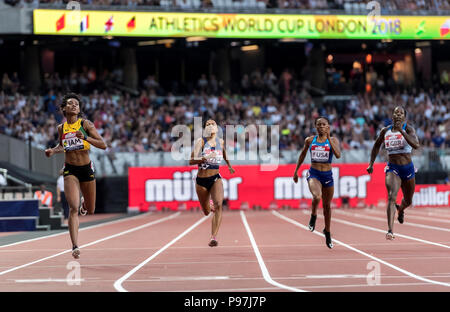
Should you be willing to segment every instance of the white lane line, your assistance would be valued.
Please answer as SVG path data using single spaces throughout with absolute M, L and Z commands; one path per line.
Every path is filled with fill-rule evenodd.
M 360 228 L 385 234 L 387 232 L 384 230 L 380 229 L 355 223 L 348 221 L 335 218 L 333 218 L 332 221 Z M 402 234 L 396 233 L 393 235 L 400 237 L 406 238 L 407 239 L 416 241 L 427 244 L 445 248 L 450 250 L 450 246 L 418 238 Z
M 151 256 L 142 262 L 137 266 L 123 276 L 117 280 L 115 281 L 114 286 L 115 289 L 120 292 L 127 292 L 127 291 L 122 285 L 123 282 L 130 277 L 141 268 L 160 254 L 176 242 L 202 223 L 212 215 L 208 215 L 210 216 L 205 216 L 203 217 L 190 227 L 167 244 L 156 252 Z
M 375 228 L 372 227 L 359 224 L 348 221 L 335 218 L 332 218 L 333 222 L 336 222 L 352 226 L 357 227 L 368 230 L 382 233 L 386 234 L 386 231 L 381 229 Z M 418 238 L 402 234 L 396 233 L 393 235 L 400 237 L 401 237 L 412 240 L 421 242 L 426 244 L 433 245 L 445 248 L 450 249 L 450 246 Z
M 331 288 L 340 288 L 359 287 L 363 288 L 368 287 L 368 291 L 373 291 L 375 287 L 381 287 L 385 286 L 389 287 L 408 286 L 434 286 L 428 283 L 396 283 L 376 285 L 370 285 L 366 284 L 341 285 L 330 285 L 310 286 L 304 285 L 299 287 L 312 289 Z M 206 289 L 188 290 L 190 291 L 182 290 L 159 290 L 156 292 L 204 292 L 208 293 L 213 292 L 254 292 L 269 291 L 273 292 L 279 289 L 272 287 L 266 287 L 264 288 L 233 288 L 225 289 L 227 288 L 219 289 Z M 392 291 L 398 291 L 397 289 Z
M 155 277 L 150 279 L 138 280 L 131 280 L 128 282 L 169 282 L 188 281 L 194 281 L 215 280 L 228 280 L 231 278 L 228 276 L 172 276 L 170 277 Z
M 360 250 L 338 240 L 333 237 L 333 240 L 345 247 L 367 257 L 374 260 L 379 262 L 391 268 L 411 277 L 415 279 L 423 281 L 428 283 L 450 287 L 450 283 L 446 283 L 428 279 L 405 270 L 381 259 L 366 253 Z M 278 217 L 296 226 L 304 229 L 308 231 L 310 230 L 302 224 L 275 211 L 272 211 L 273 214 Z M 322 234 L 320 234 L 315 231 L 311 233 L 321 236 L 325 236 Z M 334 218 L 333 221 L 337 221 Z
M 268 270 L 261 255 L 248 223 L 244 212 L 240 210 L 241 217 L 248 234 L 250 240 L 256 256 L 260 267 L 264 278 L 268 283 L 280 288 L 296 292 L 304 292 L 304 290 L 296 288 L 281 284 L 277 282 L 272 279 Z
M 136 219 L 136 218 L 140 218 L 148 215 L 152 213 L 150 212 L 131 217 L 127 217 L 119 219 L 120 220 L 115 220 L 94 225 L 86 227 L 81 228 L 80 227 L 79 232 L 86 230 L 100 227 L 113 224 Z M 2 245 L 1 244 L 0 249 L 2 248 L 9 247 L 21 244 L 35 241 L 67 234 L 68 230 L 68 229 L 62 232 L 44 236 L 39 237 L 25 240 L 13 243 Z
M 333 212 L 344 215 L 358 217 L 370 220 L 382 221 L 386 221 L 386 219 L 385 218 L 381 218 L 364 215 L 356 213 L 352 213 L 341 211 L 336 210 Z M 450 232 L 450 228 L 445 228 L 432 226 L 420 224 L 410 222 L 406 222 L 402 225 L 417 227 L 434 230 Z
M 407 218 L 416 219 L 434 222 L 443 223 L 450 223 L 450 220 L 441 219 L 443 218 L 441 217 L 443 216 L 437 215 L 438 216 L 442 218 L 433 218 L 432 218 L 420 215 L 416 215 L 406 209 L 405 212 Z M 365 211 L 371 214 L 384 215 L 386 215 L 386 212 L 383 213 L 382 211 L 373 211 L 369 209 Z
M 172 219 L 178 216 L 180 212 L 174 214 L 167 217 L 163 218 L 144 224 L 140 226 L 129 229 L 116 234 L 111 235 L 103 238 L 81 246 L 79 248 L 81 249 L 104 241 L 124 235 L 130 233 L 134 232 L 153 225 Z M 51 259 L 72 251 L 70 249 L 44 258 L 42 258 L 22 265 L 0 272 L 0 276 L 32 265 L 37 263 Z
M 352 278 L 367 278 L 367 274 L 336 274 L 332 275 L 306 275 L 305 278 L 308 279 L 340 279 L 345 278 L 343 279 Z
M 66 283 L 71 282 L 69 283 L 83 282 L 86 280 L 84 279 L 57 279 L 49 278 L 47 279 L 21 279 L 13 280 L 17 283 L 45 283 L 62 282 Z

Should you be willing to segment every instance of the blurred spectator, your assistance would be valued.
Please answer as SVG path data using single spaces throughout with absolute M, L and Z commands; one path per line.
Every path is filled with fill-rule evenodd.
M 7 184 L 7 180 L 3 174 L 0 174 L 0 186 L 7 186 L 8 182 Z
M 322 9 L 343 9 L 352 4 L 359 2 L 354 0 L 256 0 L 260 3 L 263 3 L 263 7 L 257 6 L 257 8 L 272 8 L 313 10 Z M 382 10 L 390 11 L 395 10 L 450 10 L 450 2 L 447 0 L 419 0 L 415 1 L 407 0 L 379 0 Z M 162 5 L 162 1 L 158 0 L 84 0 L 80 2 L 84 5 L 109 6 L 115 6 L 119 5 L 126 6 L 130 8 L 135 8 L 138 6 L 158 6 Z M 190 9 L 199 5 L 203 8 L 209 8 L 214 6 L 215 1 L 209 0 L 201 0 L 194 2 L 187 0 L 173 0 L 164 5 L 184 9 Z M 4 0 L 4 3 L 14 6 L 20 3 L 32 3 L 36 7 L 35 3 L 38 2 L 55 6 L 64 7 L 68 1 L 64 0 Z M 256 8 L 250 4 L 248 4 L 252 9 Z M 244 7 L 247 3 L 243 1 Z M 361 6 L 357 8 L 361 11 Z
M 45 184 L 41 184 L 40 186 L 40 190 L 36 191 L 34 194 L 34 199 L 38 199 L 39 200 L 41 205 L 45 207 L 49 207 L 52 208 L 53 198 L 53 193 L 47 190 Z
M 63 211 L 64 220 L 68 220 L 69 210 L 69 206 L 65 196 L 64 187 L 64 182 L 63 169 L 61 169 L 59 173 L 59 176 L 57 180 L 56 187 L 57 199 L 57 203 L 60 203 Z
M 450 147 L 450 91 L 414 89 L 391 92 L 382 88 L 375 88 L 369 93 L 357 93 L 348 100 L 327 100 L 319 105 L 305 87 L 287 69 L 279 74 L 280 78 L 269 68 L 242 75 L 240 87 L 233 91 L 223 88 L 213 75 L 208 81 L 206 75 L 201 76 L 199 85 L 190 93 L 156 93 L 155 88 L 161 89 L 154 76 L 148 75 L 141 84 L 143 88 L 135 95 L 105 85 L 92 91 L 84 89 L 82 110 L 84 117 L 92 121 L 107 143 L 110 152 L 133 152 L 170 151 L 173 140 L 170 135 L 171 128 L 177 124 L 192 125 L 195 116 L 213 116 L 219 125 L 277 124 L 283 132 L 280 141 L 280 148 L 294 150 L 302 146 L 304 138 L 314 133 L 313 119 L 320 114 L 328 116 L 332 124 L 333 133 L 340 139 L 343 149 L 370 149 L 377 134 L 383 126 L 390 124 L 392 111 L 396 105 L 406 106 L 408 113 L 408 121 L 415 129 L 422 146 Z M 73 86 L 79 91 L 79 78 L 83 73 L 72 72 L 70 76 L 46 75 L 46 91 L 41 95 L 24 95 L 20 93 L 7 93 L 3 81 L 8 85 L 9 76 L 4 74 L 0 94 L 0 133 L 30 141 L 33 145 L 42 148 L 57 145 L 56 125 L 65 121 L 58 107 L 62 95 Z M 92 73 L 92 69 L 85 69 L 87 81 L 115 79 L 107 70 L 99 76 Z M 338 71 L 335 81 L 343 79 Z M 244 148 L 235 144 L 235 150 Z M 380 74 L 376 80 L 384 79 Z

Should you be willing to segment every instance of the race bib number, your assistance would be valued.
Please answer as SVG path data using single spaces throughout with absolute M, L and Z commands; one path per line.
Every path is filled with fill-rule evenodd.
M 389 150 L 393 150 L 402 149 L 404 146 L 404 140 L 402 135 L 400 134 L 393 134 L 385 137 L 385 148 Z
M 207 158 L 207 163 L 210 164 L 220 164 L 223 158 L 222 151 L 219 150 L 217 151 L 209 149 L 205 150 L 204 149 L 203 155 L 206 159 Z M 215 157 L 208 157 L 213 153 L 215 153 Z
M 66 133 L 62 141 L 64 149 L 64 150 L 69 151 L 79 150 L 84 148 L 83 140 L 75 136 L 77 135 L 73 132 L 71 133 Z
M 329 160 L 330 152 L 330 148 L 327 146 L 313 146 L 311 149 L 311 160 L 318 162 L 326 162 Z

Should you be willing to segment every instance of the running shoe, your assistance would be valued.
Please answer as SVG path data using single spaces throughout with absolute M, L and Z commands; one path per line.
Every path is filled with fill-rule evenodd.
M 210 199 L 210 210 L 211 212 L 215 212 L 215 210 L 214 203 L 212 199 Z
M 404 210 L 401 210 L 400 212 L 400 205 L 396 204 L 395 204 L 398 214 L 398 220 L 400 224 L 403 224 L 404 220 Z
M 218 245 L 218 243 L 216 239 L 214 238 L 212 238 L 209 243 L 208 245 L 211 247 L 214 247 Z
M 76 259 L 78 259 L 80 256 L 80 251 L 78 247 L 77 246 L 73 246 L 72 251 L 72 256 Z
M 390 229 L 386 235 L 386 239 L 389 240 L 394 240 L 395 238 L 395 237 L 392 231 L 391 232 Z
M 327 230 L 323 229 L 323 234 L 324 234 L 326 239 L 326 243 L 327 247 L 331 249 L 333 248 L 333 244 L 331 238 L 331 233 L 326 231 Z
M 311 216 L 308 227 L 311 232 L 313 232 L 315 228 L 316 218 L 317 220 L 317 215 L 311 215 Z
M 85 204 L 84 197 L 82 196 L 80 201 L 80 205 L 79 210 L 80 215 L 84 216 L 87 215 L 87 211 L 88 212 L 86 208 L 85 209 Z

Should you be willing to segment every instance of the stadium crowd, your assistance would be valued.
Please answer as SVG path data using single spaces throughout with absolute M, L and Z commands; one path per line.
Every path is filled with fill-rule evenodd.
M 240 7 L 248 7 L 296 9 L 344 9 L 348 11 L 365 11 L 366 5 L 369 1 L 345 0 L 245 0 L 150 0 L 80 0 L 80 5 L 113 6 L 126 6 L 130 7 L 147 6 L 162 6 L 178 8 L 202 8 L 219 7 L 223 8 L 228 6 L 235 7 L 235 2 L 241 2 Z M 381 11 L 406 10 L 450 10 L 450 2 L 447 0 L 379 0 Z M 39 3 L 46 4 L 63 5 L 67 4 L 70 0 L 4 0 L 5 3 L 14 6 L 32 6 L 37 7 Z M 262 6 L 254 6 L 257 2 L 263 4 Z
M 84 73 L 73 73 L 65 78 L 56 74 L 46 75 L 42 94 L 30 94 L 25 91 L 17 75 L 3 74 L 0 86 L 0 132 L 32 143 L 41 148 L 55 145 L 57 140 L 56 125 L 64 121 L 59 109 L 60 99 L 69 90 L 83 94 L 83 115 L 93 122 L 106 141 L 110 152 L 133 152 L 170 151 L 175 138 L 171 138 L 171 130 L 174 125 L 184 124 L 193 127 L 193 117 L 214 118 L 224 131 L 226 125 L 280 125 L 280 150 L 298 150 L 303 144 L 304 138 L 314 133 L 314 118 L 320 115 L 328 116 L 332 124 L 333 134 L 339 136 L 343 149 L 370 149 L 378 131 L 390 122 L 391 113 L 396 105 L 403 105 L 408 111 L 408 120 L 415 127 L 422 146 L 450 147 L 450 91 L 448 78 L 441 81 L 441 87 L 433 90 L 397 88 L 391 90 L 386 82 L 368 91 L 364 89 L 351 99 L 332 102 L 327 100 L 319 107 L 313 98 L 306 84 L 287 69 L 277 76 L 269 68 L 261 72 L 256 71 L 242 77 L 239 89 L 232 92 L 213 76 L 201 75 L 191 91 L 185 94 L 175 94 L 162 88 L 155 77 L 150 75 L 143 80 L 138 94 L 132 94 L 114 87 L 114 82 L 121 82 L 121 71 L 106 72 L 97 76 L 93 70 L 85 68 Z M 232 142 L 226 143 L 238 150 L 244 148 Z M 246 144 L 257 144 L 256 139 Z M 245 135 L 243 129 L 239 129 L 241 135 Z

